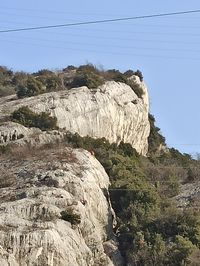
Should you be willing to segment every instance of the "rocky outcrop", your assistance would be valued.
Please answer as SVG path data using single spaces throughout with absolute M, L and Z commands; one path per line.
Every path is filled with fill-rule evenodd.
M 89 152 L 81 150 L 73 150 L 69 148 L 45 151 L 41 150 L 33 156 L 24 154 L 20 157 L 8 158 L 1 159 L 0 169 L 1 173 L 0 182 L 0 265 L 7 266 L 31 266 L 35 265 L 50 266 L 103 266 L 122 265 L 122 262 L 115 238 L 112 233 L 113 223 L 112 209 L 110 205 L 108 191 L 109 179 L 103 168 L 100 164 Z
M 77 132 L 82 136 L 88 135 L 95 138 L 104 137 L 111 142 L 118 142 L 123 141 L 130 144 L 140 153 L 144 155 L 148 152 L 148 146 L 147 137 L 148 139 L 150 129 L 148 119 L 149 104 L 147 90 L 143 82 L 140 81 L 138 77 L 134 77 L 136 83 L 143 91 L 143 95 L 140 99 L 129 86 L 123 83 L 118 83 L 113 81 L 107 82 L 96 90 L 91 90 L 86 87 L 75 88 L 68 91 L 67 90 L 43 94 L 36 97 L 30 97 L 22 100 L 14 99 L 11 96 L 0 99 L 0 118 L 5 119 L 15 110 L 22 106 L 27 106 L 34 111 L 39 113 L 44 111 L 49 112 L 52 116 L 56 116 L 58 121 L 58 126 L 73 133 Z M 5 134 L 3 129 L 0 126 L 0 135 Z
M 19 140 L 25 138 L 31 138 L 32 135 L 36 136 L 37 135 L 41 134 L 41 132 L 39 129 L 35 128 L 29 129 L 20 124 L 12 122 L 6 122 L 1 125 L 0 126 L 0 144 L 2 144 L 13 141 Z
M 174 197 L 177 207 L 182 208 L 190 207 L 199 209 L 200 205 L 200 182 L 198 181 L 197 181 L 193 183 L 188 183 L 181 185 L 179 194 L 175 197 Z
M 38 128 L 27 128 L 20 124 L 16 123 L 9 121 L 11 122 L 6 122 L 1 125 L 0 126 L 0 144 L 4 145 L 8 143 L 13 143 L 22 146 L 28 143 L 32 146 L 40 146 L 45 144 L 61 142 L 63 140 L 66 133 L 65 131 L 54 130 L 50 131 L 42 131 Z

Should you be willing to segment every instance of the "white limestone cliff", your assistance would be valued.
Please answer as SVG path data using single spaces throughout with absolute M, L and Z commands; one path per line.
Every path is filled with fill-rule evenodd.
M 69 148 L 57 150 L 38 151 L 39 154 L 32 156 L 28 155 L 23 158 L 15 158 L 11 160 L 2 159 L 0 167 L 1 174 L 0 203 L 0 265 L 5 266 L 97 266 L 118 266 L 122 265 L 122 261 L 115 238 L 112 233 L 113 221 L 112 209 L 110 205 L 108 191 L 109 179 L 102 166 L 89 152 L 82 150 L 73 150 Z M 79 215 L 80 219 L 80 224 L 74 225 L 62 218 L 61 211 Z M 5 180 L 12 179 L 12 185 L 2 185 L 2 180 Z
M 139 98 L 129 86 L 123 83 L 119 83 L 112 81 L 107 82 L 95 90 L 91 90 L 86 87 L 75 88 L 68 91 L 67 90 L 43 94 L 38 96 L 21 99 L 12 99 L 11 96 L 0 99 L 0 116 L 3 121 L 15 110 L 22 106 L 27 106 L 34 111 L 39 113 L 44 111 L 49 112 L 52 116 L 56 116 L 58 121 L 58 125 L 60 128 L 68 130 L 73 133 L 77 132 L 82 136 L 88 135 L 95 138 L 104 137 L 111 142 L 118 142 L 123 141 L 130 144 L 141 154 L 146 155 L 148 148 L 148 143 L 147 139 L 149 135 L 150 128 L 148 119 L 149 105 L 147 89 L 144 83 L 140 81 L 138 77 L 134 76 L 135 81 L 139 87 L 143 90 L 142 98 Z M 5 136 L 5 128 L 0 127 L 0 136 Z
M 147 89 L 144 83 L 134 76 L 135 82 L 144 92 L 140 99 L 128 85 L 111 81 L 94 90 L 83 87 L 43 94 L 33 97 L 18 99 L 14 96 L 0 97 L 0 145 L 11 143 L 18 143 L 16 157 L 12 153 L 10 158 L 3 155 L 1 159 L 0 172 L 0 265 L 7 266 L 117 266 L 124 265 L 118 248 L 118 244 L 113 234 L 114 214 L 110 204 L 108 191 L 109 179 L 102 166 L 89 152 L 82 150 L 74 150 L 70 148 L 49 148 L 48 150 L 38 149 L 31 155 L 31 148 L 26 155 L 23 145 L 28 143 L 33 145 L 60 142 L 67 131 L 76 132 L 83 136 L 88 135 L 95 138 L 104 137 L 111 142 L 118 142 L 123 141 L 132 145 L 139 153 L 146 155 L 148 148 L 148 139 L 150 127 L 148 119 L 149 105 Z M 59 130 L 44 132 L 36 128 L 27 128 L 19 124 L 9 121 L 9 117 L 12 112 L 23 106 L 27 106 L 32 110 L 38 113 L 43 112 L 48 112 L 57 118 Z M 80 223 L 75 224 L 63 216 L 63 212 L 80 218 Z

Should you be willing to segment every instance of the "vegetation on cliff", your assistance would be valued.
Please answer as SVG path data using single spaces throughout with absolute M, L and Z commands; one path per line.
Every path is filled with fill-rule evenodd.
M 55 72 L 45 69 L 44 69 L 32 74 L 23 72 L 14 72 L 7 68 L 0 65 L 0 97 L 6 96 L 17 93 L 16 94 L 18 98 L 21 98 L 33 96 L 48 92 L 69 89 L 84 86 L 86 86 L 90 89 L 95 89 L 99 86 L 103 84 L 107 81 L 112 80 L 119 82 L 125 83 L 129 85 L 137 95 L 138 97 L 142 97 L 143 91 L 138 85 L 132 77 L 134 75 L 139 77 L 142 82 L 143 78 L 141 71 L 137 70 L 138 71 L 129 70 L 123 73 L 118 70 L 113 69 L 105 71 L 97 68 L 91 64 L 83 65 L 79 67 L 69 66 L 61 70 Z
M 165 140 L 162 136 L 159 130 L 155 125 L 155 120 L 151 116 L 151 130 L 149 138 L 149 152 L 148 157 L 144 157 L 138 154 L 130 144 L 121 142 L 118 146 L 115 142 L 111 144 L 104 138 L 98 139 L 94 139 L 90 137 L 81 137 L 77 134 L 66 133 L 65 141 L 62 146 L 69 145 L 75 148 L 82 148 L 91 152 L 100 162 L 109 176 L 111 181 L 110 192 L 111 201 L 117 217 L 117 225 L 115 229 L 115 233 L 119 240 L 121 253 L 124 257 L 127 264 L 134 265 L 186 265 L 190 262 L 197 260 L 200 244 L 200 214 L 198 209 L 188 208 L 178 209 L 173 198 L 179 193 L 180 185 L 184 183 L 192 182 L 199 179 L 200 175 L 200 166 L 199 161 L 192 159 L 190 155 L 181 153 L 174 149 L 166 149 Z M 12 120 L 22 124 L 28 127 L 38 127 L 44 130 L 56 128 L 56 120 L 45 113 L 37 114 L 33 112 L 27 107 L 23 107 L 12 113 Z M 72 222 L 72 224 L 79 223 L 79 218 L 75 214 L 69 215 L 63 212 L 60 218 Z M 1 150 L 2 154 L 8 153 L 12 153 L 12 149 Z
M 200 180 L 200 163 L 188 154 L 182 154 L 176 149 L 166 147 L 165 139 L 160 132 L 159 128 L 155 126 L 155 120 L 153 116 L 149 115 L 150 128 L 148 157 L 144 157 L 138 154 L 134 148 L 128 143 L 109 143 L 105 138 L 95 139 L 88 136 L 83 138 L 77 134 L 67 133 L 63 145 L 69 145 L 75 148 L 82 148 L 91 152 L 100 161 L 111 180 L 110 191 L 111 201 L 117 217 L 117 225 L 115 229 L 115 233 L 119 241 L 121 252 L 128 266 L 151 265 L 197 265 L 200 254 L 200 214 L 199 209 L 188 206 L 184 208 L 177 208 L 174 198 L 180 192 L 180 185 Z M 0 96 L 16 93 L 18 98 L 34 96 L 42 93 L 85 86 L 91 89 L 95 89 L 106 81 L 113 80 L 129 84 L 138 96 L 142 97 L 143 91 L 131 77 L 136 74 L 143 81 L 142 72 L 129 70 L 124 73 L 114 69 L 106 71 L 100 70 L 92 65 L 84 65 L 77 68 L 70 66 L 58 72 L 42 70 L 32 74 L 21 72 L 15 73 L 4 67 L 0 67 Z M 56 120 L 47 113 L 36 114 L 27 107 L 22 107 L 12 113 L 11 120 L 29 127 L 37 127 L 42 130 L 57 129 Z M 73 224 L 80 224 L 80 217 L 76 213 L 63 211 L 60 218 Z M 10 148 L 6 149 L 3 145 L 0 150 L 1 154 L 12 153 Z
M 19 123 L 27 127 L 34 127 L 39 128 L 42 130 L 50 130 L 57 129 L 57 118 L 55 117 L 51 117 L 48 113 L 44 112 L 38 114 L 30 110 L 27 106 L 24 106 L 14 111 L 11 116 L 11 121 Z
M 172 198 L 179 193 L 179 188 L 182 183 L 191 182 L 190 170 L 196 168 L 200 174 L 200 166 L 199 162 L 192 159 L 190 155 L 181 153 L 174 149 L 169 149 L 164 152 L 157 153 L 157 156 L 150 156 L 147 158 L 139 155 L 133 147 L 129 144 L 121 142 L 119 145 L 109 143 L 105 138 L 97 139 L 93 139 L 89 137 L 81 137 L 77 134 L 68 133 L 65 138 L 69 144 L 76 148 L 83 148 L 88 150 L 94 154 L 104 167 L 110 178 L 111 183 L 110 190 L 111 202 L 117 216 L 118 224 L 115 231 L 120 243 L 120 249 L 128 265 L 187 265 L 188 263 L 196 260 L 198 256 L 198 250 L 200 246 L 200 211 L 189 208 L 181 209 L 177 208 Z M 157 136 L 158 130 L 153 123 L 151 129 L 151 136 L 150 141 L 153 142 L 153 135 L 155 138 L 155 143 L 153 143 L 153 150 L 159 149 L 161 143 L 164 144 L 164 138 Z

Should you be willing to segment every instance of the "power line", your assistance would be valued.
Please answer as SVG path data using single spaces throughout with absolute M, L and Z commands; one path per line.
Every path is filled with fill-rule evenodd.
M 114 22 L 127 21 L 132 20 L 143 19 L 159 17 L 172 16 L 177 15 L 181 15 L 195 13 L 200 13 L 200 10 L 188 10 L 190 11 L 185 11 L 166 13 L 155 14 L 149 15 L 137 16 L 120 18 L 110 19 L 99 20 L 82 22 L 71 23 L 52 25 L 40 26 L 23 28 L 11 29 L 4 30 L 0 30 L 0 33 L 6 33 L 13 32 L 26 31 L 39 30 L 53 28 L 69 27 L 73 26 L 77 26 L 95 24 L 105 23 Z
M 179 32 L 173 31 L 175 32 L 169 31 L 171 32 L 166 32 L 148 31 L 141 31 L 138 27 L 146 27 L 146 26 L 150 27 L 154 26 L 167 27 L 167 25 L 161 26 L 163 25 L 149 25 L 151 24 L 146 25 L 142 25 L 134 24 L 134 26 L 137 26 L 136 30 L 135 32 L 135 28 L 130 30 L 116 30 L 98 29 L 94 28 L 90 29 L 82 29 L 82 31 L 87 31 L 87 33 L 92 32 L 112 33 L 121 34 L 121 33 L 130 35 L 130 33 L 132 34 L 147 35 L 166 36 L 190 36 L 199 38 L 200 36 L 200 35 L 196 33 L 186 32 Z M 172 25 L 168 25 L 169 28 L 178 29 L 185 29 L 187 28 L 191 30 L 192 29 L 200 29 L 200 27 L 192 27 L 194 26 L 188 27 L 181 26 L 177 27 Z M 79 36 L 95 38 L 98 38 L 101 39 L 106 37 L 103 37 L 98 34 L 98 36 L 93 36 L 95 35 L 90 36 L 83 34 L 78 34 L 78 37 Z M 12 21 L 7 21 L 7 24 L 16 24 L 16 22 Z M 17 24 L 21 24 L 24 22 L 17 22 Z M 59 33 L 54 31 L 53 34 L 57 34 Z M 118 40 L 119 40 L 119 37 L 114 38 Z M 77 34 L 70 34 L 76 36 L 77 36 Z M 3 23 L 6 24 L 6 22 Z M 51 30 L 50 34 L 52 32 Z

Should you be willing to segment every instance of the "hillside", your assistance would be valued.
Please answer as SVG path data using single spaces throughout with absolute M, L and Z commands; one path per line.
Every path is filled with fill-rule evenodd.
M 19 82 L 16 86 L 17 95 L 19 96 L 19 90 L 25 90 L 32 89 L 32 97 L 27 97 L 29 94 L 21 96 L 17 100 L 15 95 L 0 98 L 0 115 L 2 123 L 10 120 L 11 113 L 23 106 L 27 106 L 31 110 L 37 113 L 46 112 L 57 119 L 57 126 L 62 129 L 85 136 L 90 136 L 96 138 L 104 137 L 111 142 L 119 143 L 122 141 L 130 143 L 139 153 L 146 154 L 148 149 L 147 138 L 149 134 L 149 126 L 148 115 L 149 107 L 147 90 L 144 84 L 137 75 L 132 75 L 130 79 L 125 79 L 125 75 L 121 74 L 116 71 L 111 72 L 109 77 L 104 78 L 100 85 L 95 88 L 91 86 L 91 82 L 101 78 L 103 74 L 97 72 L 94 68 L 85 66 L 77 70 L 77 74 L 73 78 L 74 70 L 65 71 L 59 74 L 62 78 L 68 74 L 69 83 L 73 76 L 72 86 L 83 73 L 87 75 L 76 84 L 79 87 L 73 88 L 67 87 L 64 89 L 53 92 L 43 91 L 35 93 L 39 81 L 45 87 L 44 76 L 49 78 L 54 74 L 46 74 L 36 75 L 36 79 L 31 76 L 32 82 L 30 86 L 29 80 L 23 79 L 24 85 Z M 130 86 L 130 82 L 141 93 L 140 97 L 135 93 L 134 89 Z M 113 78 L 121 82 L 111 81 L 106 81 L 115 76 L 117 77 Z M 5 135 L 4 129 L 0 129 L 0 132 Z M 19 127 L 17 125 L 16 134 L 19 135 L 18 131 Z M 12 132 L 8 132 L 7 135 L 12 135 Z M 12 79 L 11 80 L 15 79 L 16 73 Z M 9 140 L 9 136 L 5 139 Z
M 44 70 L 31 74 L 10 71 L 4 67 L 0 68 L 0 79 L 2 95 L 0 99 L 0 170 L 1 174 L 0 185 L 1 194 L 0 207 L 1 214 L 0 225 L 0 261 L 2 265 L 55 265 L 66 266 L 126 265 L 131 266 L 148 265 L 199 265 L 200 230 L 199 193 L 200 163 L 188 154 L 182 154 L 176 149 L 167 147 L 164 138 L 155 124 L 155 118 L 149 114 L 148 94 L 141 72 L 130 70 L 124 73 L 114 70 L 102 71 L 88 64 L 77 68 L 71 66 L 56 72 Z M 11 91 L 5 96 L 6 88 Z
M 36 150 L 35 153 L 21 148 L 21 150 L 15 150 L 15 156 L 1 158 L 1 192 L 0 203 L 1 207 L 0 224 L 0 243 L 1 247 L 0 256 L 0 265 L 12 265 L 92 265 L 121 265 L 122 261 L 118 250 L 117 243 L 112 231 L 112 225 L 113 221 L 112 214 L 113 210 L 107 197 L 108 191 L 109 179 L 103 168 L 95 158 L 88 152 L 81 150 L 73 150 L 70 148 L 56 149 Z

